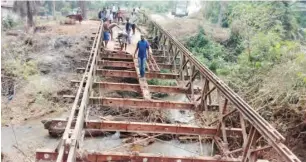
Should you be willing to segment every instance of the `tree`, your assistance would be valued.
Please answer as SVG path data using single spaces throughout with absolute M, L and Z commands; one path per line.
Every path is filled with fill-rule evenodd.
M 222 22 L 227 5 L 227 3 L 225 0 L 224 2 L 222 1 L 218 2 L 220 3 L 220 8 L 218 18 L 218 23 L 217 23 L 220 28 L 222 26 Z
M 13 8 L 14 12 L 20 13 L 19 14 L 22 18 L 27 17 L 27 24 L 31 27 L 35 26 L 34 25 L 34 22 L 33 15 L 35 15 L 37 10 L 37 8 L 40 4 L 40 2 L 38 1 L 15 1 L 14 4 Z
M 82 14 L 82 16 L 85 20 L 87 18 L 86 7 L 86 2 L 84 1 L 79 1 L 79 7 L 81 8 Z
M 53 7 L 51 8 L 53 8 L 52 12 L 53 16 L 53 19 L 56 20 L 55 11 L 55 1 L 54 0 L 52 1 Z

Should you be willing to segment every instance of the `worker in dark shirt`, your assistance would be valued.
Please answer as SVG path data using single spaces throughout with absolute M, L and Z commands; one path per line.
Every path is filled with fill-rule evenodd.
M 149 45 L 147 41 L 145 40 L 143 35 L 141 35 L 141 40 L 137 43 L 137 47 L 134 54 L 134 58 L 136 58 L 136 53 L 138 50 L 138 60 L 140 75 L 141 78 L 143 78 L 145 74 L 145 70 L 146 58 L 147 58 L 151 55 L 149 55 Z
M 131 44 L 131 40 L 130 36 L 131 32 L 131 28 L 132 24 L 129 22 L 129 18 L 127 18 L 126 21 L 127 21 L 125 26 L 126 32 L 128 35 L 128 39 L 127 40 L 128 44 Z

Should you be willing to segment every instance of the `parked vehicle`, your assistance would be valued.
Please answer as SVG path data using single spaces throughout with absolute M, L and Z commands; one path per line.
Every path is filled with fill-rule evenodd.
M 179 17 L 188 16 L 188 11 L 187 9 L 188 5 L 188 1 L 175 1 L 174 4 L 172 11 L 172 15 Z

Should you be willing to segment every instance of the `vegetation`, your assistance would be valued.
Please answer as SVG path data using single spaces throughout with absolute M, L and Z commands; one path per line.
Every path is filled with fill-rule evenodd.
M 16 26 L 17 24 L 16 20 L 15 22 L 14 20 L 9 14 L 8 16 L 3 18 L 2 21 L 2 27 L 5 29 L 10 29 Z
M 221 77 L 225 79 L 232 88 L 242 96 L 256 109 L 262 108 L 260 112 L 267 120 L 275 122 L 279 126 L 279 130 L 286 132 L 287 128 L 293 126 L 300 124 L 303 120 L 303 112 L 299 110 L 304 106 L 299 101 L 306 91 L 306 77 L 305 34 L 302 28 L 305 27 L 305 12 L 294 12 L 294 6 L 300 3 L 280 2 L 226 2 L 226 9 L 220 18 L 221 2 L 207 2 L 206 10 L 204 14 L 207 19 L 212 23 L 216 23 L 222 18 L 222 26 L 229 26 L 231 33 L 230 39 L 225 42 L 219 43 L 215 42 L 205 34 L 201 27 L 197 34 L 187 40 L 186 45 L 196 56 L 204 64 Z M 287 107 L 281 111 L 287 111 L 290 115 L 279 114 L 276 116 L 270 114 L 279 112 L 282 107 Z

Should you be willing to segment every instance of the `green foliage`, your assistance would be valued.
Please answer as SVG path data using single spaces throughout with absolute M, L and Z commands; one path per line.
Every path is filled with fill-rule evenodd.
M 224 54 L 224 47 L 221 45 L 209 39 L 204 33 L 204 29 L 200 27 L 198 34 L 195 36 L 190 38 L 187 42 L 187 47 L 194 53 L 197 58 L 209 68 L 213 71 L 215 72 L 224 65 L 224 58 L 226 57 Z
M 38 74 L 38 70 L 37 65 L 35 61 L 32 61 L 24 62 L 19 59 L 13 59 L 11 60 L 7 60 L 4 65 L 4 69 L 6 72 L 11 74 L 16 77 L 20 77 L 24 79 L 28 79 L 28 77 L 33 75 Z
M 206 17 L 209 21 L 213 23 L 217 23 L 218 21 L 218 17 L 220 10 L 220 2 L 216 1 L 213 1 L 208 3 L 209 6 L 205 8 L 207 9 L 206 13 Z
M 72 12 L 71 4 L 69 2 L 65 2 L 64 4 L 63 2 L 63 6 L 60 11 L 61 11 L 62 15 L 67 15 Z
M 16 20 L 15 22 L 14 20 L 9 14 L 8 16 L 2 19 L 2 25 L 3 29 L 10 29 L 16 26 L 17 24 Z

